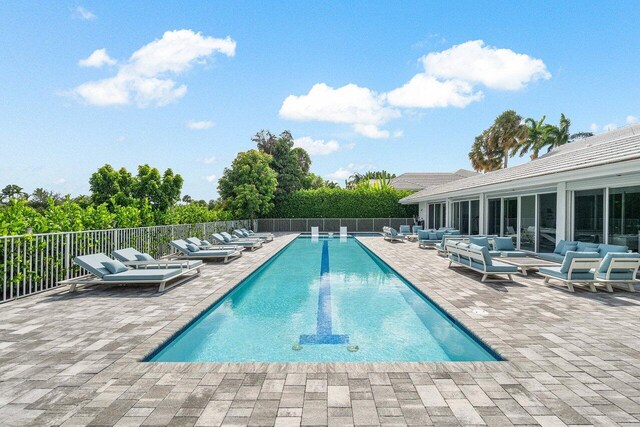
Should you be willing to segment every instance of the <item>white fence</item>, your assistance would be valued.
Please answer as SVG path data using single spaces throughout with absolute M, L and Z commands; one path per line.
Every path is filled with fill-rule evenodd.
M 22 235 L 16 236 L 0 236 L 0 283 L 2 287 L 0 295 L 0 303 L 56 287 L 58 281 L 79 276 L 86 273 L 72 263 L 75 256 L 101 252 L 110 255 L 113 250 L 132 247 L 157 257 L 165 256 L 172 252 L 168 244 L 171 240 L 190 237 L 208 238 L 210 234 L 219 231 L 227 231 L 241 227 L 254 228 L 250 221 L 244 220 L 147 227 L 124 229 L 92 230 L 88 231 Z
M 346 226 L 349 231 L 356 232 L 382 232 L 382 227 L 387 226 L 397 228 L 401 225 L 414 225 L 413 218 L 291 218 L 278 218 L 276 219 L 257 219 L 257 227 L 259 231 L 268 232 L 299 232 L 310 231 L 312 226 L 318 226 L 320 232 L 338 232 L 341 226 Z

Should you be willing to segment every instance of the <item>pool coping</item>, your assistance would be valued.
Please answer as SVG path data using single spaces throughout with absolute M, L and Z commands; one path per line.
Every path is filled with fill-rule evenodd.
M 193 310 L 178 317 L 156 332 L 149 336 L 106 369 L 114 369 L 120 372 L 185 373 L 193 372 L 206 373 L 321 373 L 382 372 L 407 372 L 446 373 L 522 371 L 519 360 L 526 360 L 523 356 L 506 344 L 495 335 L 461 311 L 437 295 L 433 295 L 413 283 L 395 268 L 392 261 L 377 253 L 361 241 L 357 236 L 353 238 L 375 255 L 418 292 L 431 301 L 444 313 L 451 317 L 463 328 L 505 360 L 476 362 L 166 362 L 146 361 L 145 359 L 158 352 L 167 342 L 180 333 L 262 267 L 273 260 L 302 233 L 295 233 L 282 236 L 282 246 L 269 257 L 247 269 L 195 305 Z

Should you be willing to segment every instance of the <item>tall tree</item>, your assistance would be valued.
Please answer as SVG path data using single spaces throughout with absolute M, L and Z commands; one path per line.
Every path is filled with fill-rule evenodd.
M 548 135 L 549 137 L 546 142 L 545 145 L 548 151 L 563 145 L 569 142 L 571 136 L 569 131 L 571 122 L 564 114 L 561 114 L 559 123 L 558 127 L 554 126 L 548 130 Z
M 271 156 L 255 150 L 238 153 L 230 168 L 225 168 L 223 175 L 218 182 L 218 190 L 226 208 L 233 212 L 236 217 L 254 219 L 268 212 L 273 206 L 273 198 L 278 184 L 276 172 L 270 166 Z
M 522 121 L 522 117 L 512 110 L 507 110 L 495 119 L 493 125 L 476 138 L 469 155 L 473 167 L 477 170 L 486 172 L 504 167 L 508 167 L 508 159 L 515 154 L 526 141 L 528 133 L 528 128 Z
M 3 188 L 0 194 L 1 199 L 3 203 L 8 203 L 12 199 L 26 199 L 28 196 L 28 194 L 22 190 L 24 189 L 18 185 L 13 184 L 9 184 Z
M 504 151 L 494 144 L 490 136 L 489 130 L 485 130 L 482 134 L 476 137 L 469 154 L 470 161 L 474 170 L 482 172 L 488 172 L 502 168 Z
M 42 188 L 36 188 L 33 192 L 29 197 L 29 205 L 33 208 L 41 212 L 46 209 L 49 205 L 50 198 L 54 204 L 60 204 L 64 200 L 61 195 L 52 191 L 48 191 Z
M 133 177 L 124 167 L 117 171 L 110 164 L 105 164 L 92 174 L 89 181 L 91 193 L 91 203 L 97 206 L 105 203 L 111 207 L 116 205 L 123 206 L 129 206 L 132 202 L 132 191 Z

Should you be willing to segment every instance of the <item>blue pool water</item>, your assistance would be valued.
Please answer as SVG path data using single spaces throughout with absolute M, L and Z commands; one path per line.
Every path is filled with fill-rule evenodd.
M 361 361 L 490 361 L 499 360 L 498 356 L 460 327 L 427 299 L 416 291 L 382 261 L 354 239 L 299 237 L 194 322 L 159 349 L 149 360 L 163 362 L 338 362 Z

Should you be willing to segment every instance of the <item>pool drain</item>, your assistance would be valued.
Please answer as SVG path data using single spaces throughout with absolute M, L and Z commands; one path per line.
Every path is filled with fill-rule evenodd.
M 298 351 L 302 350 L 303 346 L 299 344 L 295 344 L 291 346 L 292 350 L 297 351 Z
M 346 347 L 349 352 L 357 352 L 359 350 L 359 346 L 357 345 L 350 345 Z

